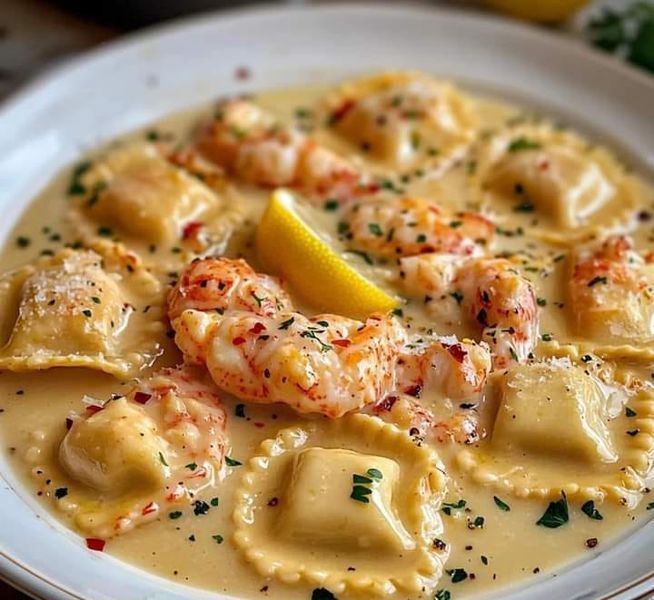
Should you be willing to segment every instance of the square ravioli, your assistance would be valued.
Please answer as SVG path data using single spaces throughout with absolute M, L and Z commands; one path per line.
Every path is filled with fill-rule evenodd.
M 512 199 L 517 206 L 529 206 L 533 204 L 540 215 L 550 219 L 558 226 L 573 229 L 585 223 L 587 219 L 605 205 L 613 196 L 615 191 L 614 187 L 594 161 L 568 148 L 562 147 L 547 147 L 542 149 L 534 142 L 535 147 L 517 151 L 509 151 L 498 161 L 486 183 L 490 189 Z
M 392 459 L 340 449 L 328 449 L 315 447 L 300 451 L 293 458 L 287 491 L 282 503 L 282 514 L 277 524 L 278 533 L 281 537 L 296 541 L 342 548 L 373 548 L 377 551 L 393 552 L 414 547 L 414 542 L 394 513 L 393 506 L 393 489 L 399 479 L 399 465 Z M 350 496 L 357 495 L 355 485 L 372 491 L 362 493 L 363 500 L 356 500 Z M 367 475 L 372 468 L 374 475 L 382 474 L 381 478 L 374 478 Z
M 496 448 L 536 456 L 557 456 L 586 464 L 615 462 L 618 458 L 611 435 L 607 427 L 606 400 L 599 385 L 578 366 L 541 363 L 513 367 L 504 376 L 500 384 L 500 403 L 492 435 L 492 443 Z
M 25 370 L 67 366 L 90 367 L 120 376 L 130 376 L 151 362 L 160 353 L 160 344 L 157 339 L 163 332 L 163 325 L 158 320 L 161 310 L 161 287 L 158 281 L 138 265 L 134 256 L 122 252 L 119 246 L 104 244 L 105 256 L 90 250 L 63 249 L 54 256 L 43 258 L 35 264 L 0 276 L 0 302 L 4 309 L 0 314 L 0 340 L 4 345 L 0 350 L 0 369 Z
M 114 227 L 121 233 L 155 244 L 172 244 L 182 239 L 185 227 L 213 216 L 222 203 L 215 193 L 196 178 L 173 165 L 151 144 L 134 144 L 114 151 L 85 174 L 82 185 L 88 193 L 81 200 L 82 210 L 98 225 Z

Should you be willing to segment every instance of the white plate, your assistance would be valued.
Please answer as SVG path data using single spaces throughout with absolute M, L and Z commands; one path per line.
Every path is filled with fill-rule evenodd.
M 83 150 L 155 120 L 173 111 L 209 101 L 219 95 L 256 88 L 329 81 L 364 71 L 392 67 L 420 68 L 538 106 L 602 137 L 617 141 L 642 169 L 654 166 L 654 79 L 557 35 L 487 17 L 425 9 L 332 5 L 307 9 L 279 8 L 204 16 L 136 35 L 87 55 L 28 87 L 6 104 L 0 115 L 0 235 L 3 240 L 31 198 L 61 166 L 77 158 Z M 192 600 L 225 597 L 189 588 L 144 573 L 106 555 L 86 550 L 81 539 L 51 518 L 20 486 L 2 454 L 0 468 L 0 574 L 19 587 L 46 598 Z M 650 522 L 605 551 L 552 575 L 530 580 L 530 585 L 495 596 L 530 599 L 637 598 L 654 588 L 652 556 L 654 525 Z M 248 65 L 254 76 L 246 82 L 235 79 L 235 70 Z

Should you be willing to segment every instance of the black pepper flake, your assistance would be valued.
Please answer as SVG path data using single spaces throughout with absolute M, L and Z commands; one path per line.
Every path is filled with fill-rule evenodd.
M 196 516 L 204 515 L 208 512 L 210 508 L 209 504 L 201 500 L 196 500 L 193 504 L 193 511 Z
M 68 495 L 68 488 L 64 487 L 60 487 L 55 490 L 54 494 L 55 498 L 59 499 L 64 497 Z

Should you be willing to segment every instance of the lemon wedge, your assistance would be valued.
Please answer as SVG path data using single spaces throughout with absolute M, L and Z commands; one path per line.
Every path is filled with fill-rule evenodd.
M 563 21 L 569 18 L 581 7 L 589 0 L 486 0 L 486 4 L 492 8 L 522 19 L 533 21 L 549 23 L 554 23 Z
M 286 190 L 278 189 L 273 192 L 256 232 L 256 244 L 259 261 L 265 269 L 286 279 L 301 299 L 320 310 L 357 318 L 364 318 L 374 312 L 386 312 L 397 306 L 398 301 L 370 281 L 344 260 L 327 242 L 317 235 L 301 216 L 294 196 Z

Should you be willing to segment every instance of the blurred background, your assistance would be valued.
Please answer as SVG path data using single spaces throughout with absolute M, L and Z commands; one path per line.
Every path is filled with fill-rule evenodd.
M 210 10 L 229 10 L 263 4 L 274 6 L 315 4 L 316 0 L 281 0 L 266 2 L 242 0 L 0 0 L 0 102 L 30 79 L 91 48 L 143 27 L 178 17 Z M 406 3 L 399 0 L 377 0 L 400 5 L 426 5 L 487 13 L 507 19 L 520 19 L 551 31 L 553 35 L 565 36 L 596 48 L 600 52 L 610 53 L 642 70 L 654 74 L 654 0 L 412 0 Z M 0 582 L 0 599 L 7 600 L 28 598 Z
M 278 0 L 274 2 L 256 2 L 247 0 L 92 0 L 0 0 L 0 101 L 27 80 L 74 55 L 133 30 L 177 17 L 210 10 L 226 10 L 263 4 L 271 6 L 296 5 L 312 5 L 316 0 Z M 403 3 L 408 6 L 417 4 L 493 13 L 508 19 L 519 18 L 553 30 L 556 34 L 574 36 L 581 43 L 593 44 L 601 50 L 613 53 L 654 73 L 654 0 L 413 0 Z M 384 0 L 398 5 L 401 0 Z

